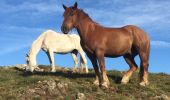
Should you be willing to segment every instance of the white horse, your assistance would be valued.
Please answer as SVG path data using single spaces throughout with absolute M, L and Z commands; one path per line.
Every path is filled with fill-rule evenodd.
M 82 70 L 84 66 L 87 74 L 88 73 L 87 62 L 86 57 L 85 59 L 85 54 L 80 44 L 80 38 L 79 36 L 75 34 L 67 35 L 58 33 L 52 30 L 48 30 L 44 32 L 33 42 L 33 43 L 31 48 L 29 52 L 26 56 L 26 60 L 27 64 L 26 70 L 33 72 L 36 68 L 39 69 L 39 68 L 36 63 L 36 57 L 41 48 L 42 49 L 47 53 L 51 66 L 52 67 L 51 72 L 55 72 L 56 71 L 54 61 L 54 53 L 63 54 L 71 53 L 74 61 L 74 69 L 77 68 L 78 64 L 77 52 L 78 54 L 79 52 L 81 58 L 80 63 L 80 65 Z

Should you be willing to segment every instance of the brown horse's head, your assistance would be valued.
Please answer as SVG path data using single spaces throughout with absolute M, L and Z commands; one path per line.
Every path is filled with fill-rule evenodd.
M 64 20 L 62 26 L 61 27 L 61 31 L 65 34 L 66 34 L 72 29 L 76 27 L 78 14 L 77 3 L 76 1 L 74 5 L 70 7 L 66 7 L 64 4 L 63 7 L 65 10 L 63 16 L 64 16 Z

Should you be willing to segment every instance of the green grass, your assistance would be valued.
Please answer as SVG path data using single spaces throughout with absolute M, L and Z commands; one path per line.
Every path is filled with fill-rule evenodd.
M 111 70 L 107 72 L 110 80 L 111 84 L 109 89 L 103 89 L 99 87 L 92 84 L 94 80 L 95 77 L 93 69 L 92 71 L 91 69 L 89 74 L 72 73 L 71 71 L 62 70 L 58 71 L 55 73 L 45 72 L 33 73 L 26 73 L 25 71 L 17 69 L 18 68 L 12 67 L 14 68 L 0 68 L 0 100 L 2 99 L 17 100 L 23 95 L 25 95 L 26 91 L 31 88 L 36 86 L 38 81 L 49 80 L 58 80 L 63 82 L 68 83 L 69 87 L 67 93 L 67 95 L 63 98 L 66 100 L 73 100 L 76 98 L 76 94 L 80 92 L 85 94 L 87 100 L 135 100 L 142 99 L 147 100 L 149 99 L 162 100 L 165 98 L 157 98 L 155 99 L 156 96 L 160 96 L 163 94 L 169 97 L 170 97 L 170 75 L 165 74 L 161 73 L 155 73 L 157 74 L 150 73 L 149 76 L 150 85 L 145 87 L 143 87 L 139 86 L 138 78 L 138 74 L 136 71 L 131 78 L 130 82 L 126 85 L 124 85 L 120 84 L 120 83 L 122 76 L 120 72 L 118 71 L 111 71 Z M 34 100 L 37 100 L 42 99 L 37 95 L 36 95 L 32 97 L 28 96 L 27 98 Z M 58 97 L 50 97 L 53 98 L 53 99 Z M 46 95 L 48 99 L 48 97 L 50 96 Z

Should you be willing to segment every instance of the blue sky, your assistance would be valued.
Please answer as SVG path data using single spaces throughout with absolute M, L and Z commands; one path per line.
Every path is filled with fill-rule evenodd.
M 119 27 L 130 24 L 138 26 L 147 32 L 151 40 L 151 50 L 149 72 L 159 72 L 170 73 L 170 11 L 170 0 L 108 0 L 78 0 L 78 7 L 83 9 L 86 13 L 87 12 L 92 19 L 97 22 L 104 26 L 113 27 Z M 25 64 L 25 55 L 28 51 L 33 41 L 44 31 L 48 29 L 52 29 L 58 32 L 62 32 L 59 30 L 63 20 L 63 11 L 62 4 L 69 6 L 74 4 L 75 0 L 1 0 L 0 5 L 0 50 L 0 65 L 6 65 Z M 106 68 L 116 70 L 126 70 L 129 68 L 122 57 L 117 58 L 106 58 Z M 66 67 L 66 66 L 73 67 L 73 62 L 72 58 L 70 54 L 63 55 L 55 54 L 55 64 Z M 45 53 L 42 51 L 38 54 L 37 61 L 38 64 L 49 64 L 48 58 Z M 136 61 L 139 66 L 139 59 L 140 58 L 136 57 Z M 91 67 L 91 63 L 88 59 L 88 66 Z M 74 29 L 73 32 L 77 32 Z

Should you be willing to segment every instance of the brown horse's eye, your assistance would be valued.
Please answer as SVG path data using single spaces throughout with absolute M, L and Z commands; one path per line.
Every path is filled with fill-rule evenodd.
M 72 11 L 69 15 L 69 16 L 73 16 L 74 15 Z

